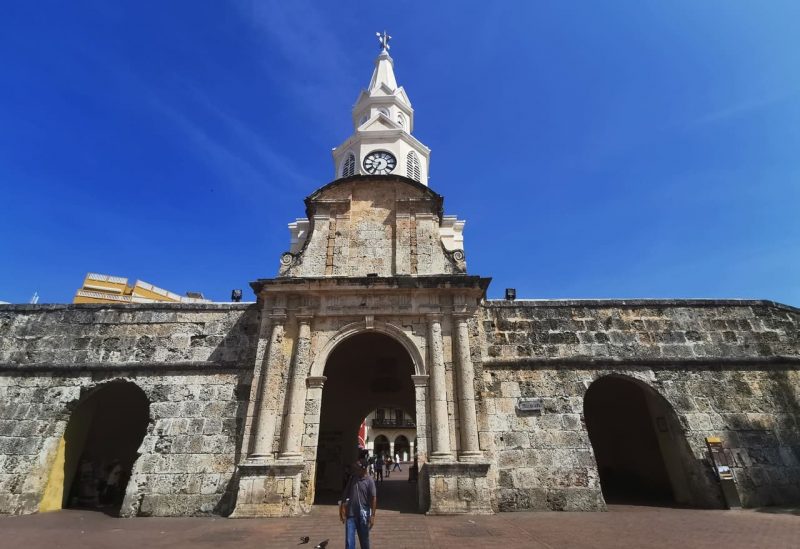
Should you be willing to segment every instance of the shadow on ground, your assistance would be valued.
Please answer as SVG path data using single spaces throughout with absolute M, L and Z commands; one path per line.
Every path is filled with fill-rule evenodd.
M 408 481 L 408 464 L 404 464 L 402 471 L 396 471 L 382 481 L 376 481 L 378 505 L 378 510 L 395 511 L 401 513 L 419 514 L 417 503 L 416 483 Z M 315 507 L 321 507 L 336 506 L 342 494 L 332 491 L 318 491 L 315 497 Z

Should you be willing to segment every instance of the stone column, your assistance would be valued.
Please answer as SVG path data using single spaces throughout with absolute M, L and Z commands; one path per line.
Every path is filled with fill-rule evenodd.
M 455 325 L 454 354 L 458 380 L 457 385 L 459 412 L 459 425 L 460 439 L 459 460 L 464 461 L 473 461 L 481 458 L 478 435 L 474 382 L 474 370 L 470 354 L 468 326 L 467 322 L 470 315 L 465 313 L 453 313 L 453 320 Z
M 306 378 L 307 391 L 304 414 L 304 423 L 306 427 L 306 434 L 303 435 L 303 440 L 302 444 L 305 449 L 312 448 L 316 451 L 318 439 L 321 410 L 322 395 L 325 382 L 327 378 L 324 376 L 310 376 Z
M 432 461 L 446 461 L 452 459 L 452 453 L 450 448 L 449 427 L 445 370 L 441 323 L 441 314 L 428 314 L 428 345 L 430 352 L 430 394 L 431 408 L 432 450 L 430 456 Z
M 417 455 L 421 463 L 428 462 L 428 442 L 429 408 L 427 399 L 429 375 L 413 375 L 412 378 L 415 388 L 415 394 L 416 402 L 415 406 L 416 416 L 416 435 L 417 441 L 415 446 L 413 455 Z
M 311 343 L 311 315 L 298 315 L 298 334 L 288 391 L 288 411 L 284 422 L 279 459 L 286 460 L 298 460 L 302 458 L 302 437 L 304 429 L 304 421 L 306 390 L 306 377 L 309 366 Z
M 254 443 L 250 459 L 263 459 L 272 456 L 273 440 L 277 418 L 275 407 L 269 406 L 270 380 L 283 365 L 284 358 L 283 345 L 286 315 L 282 312 L 271 314 L 272 330 L 266 364 L 262 367 L 260 392 L 258 402 L 257 420 L 255 424 Z M 273 395 L 273 399 L 282 395 Z
M 316 452 L 318 445 L 319 429 L 322 395 L 325 382 L 327 378 L 324 376 L 310 376 L 306 378 L 307 392 L 306 396 L 304 421 L 306 433 L 302 435 L 302 443 L 305 460 L 310 460 L 310 464 L 306 467 L 313 466 L 308 475 L 308 481 L 306 487 L 305 501 L 309 502 L 313 501 L 315 491 L 316 463 Z
M 416 438 L 414 442 L 412 458 L 417 457 L 419 470 L 424 471 L 423 467 L 429 460 L 429 413 L 428 389 L 429 375 L 413 375 L 412 379 L 415 387 L 416 407 Z M 423 513 L 429 508 L 429 491 L 423 472 L 418 476 L 417 488 L 418 510 Z

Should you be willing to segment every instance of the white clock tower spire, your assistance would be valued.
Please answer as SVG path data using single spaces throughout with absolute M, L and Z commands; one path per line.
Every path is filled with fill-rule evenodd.
M 381 47 L 368 88 L 361 92 L 352 111 L 355 134 L 333 150 L 336 179 L 357 174 L 395 174 L 405 176 L 427 185 L 430 150 L 412 135 L 414 115 L 408 96 L 402 86 L 398 87 L 393 70 L 393 60 L 389 54 L 389 41 L 391 37 L 385 32 L 376 33 Z

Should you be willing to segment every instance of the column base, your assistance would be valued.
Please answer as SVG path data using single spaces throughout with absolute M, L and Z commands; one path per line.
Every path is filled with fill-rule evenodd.
M 485 461 L 484 460 L 482 451 L 462 451 L 464 452 L 459 452 L 458 457 L 459 462 L 463 462 L 476 463 Z
M 300 501 L 301 475 L 305 466 L 302 461 L 267 462 L 253 459 L 241 463 L 237 468 L 238 484 L 238 494 L 235 509 L 229 518 L 279 517 L 297 516 L 307 513 L 307 509 Z
M 484 514 L 493 514 L 487 476 L 490 464 L 486 462 L 448 462 L 430 462 L 423 466 L 429 489 L 430 506 L 427 515 Z
M 444 463 L 453 463 L 453 454 L 449 452 L 445 453 L 440 453 L 434 452 L 428 455 L 431 462 Z

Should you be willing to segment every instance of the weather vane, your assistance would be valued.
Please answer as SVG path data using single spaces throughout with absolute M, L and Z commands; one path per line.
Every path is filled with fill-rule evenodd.
M 377 36 L 383 50 L 390 50 L 389 41 L 392 37 L 388 35 L 385 29 L 382 34 L 380 32 L 376 32 L 376 36 Z

